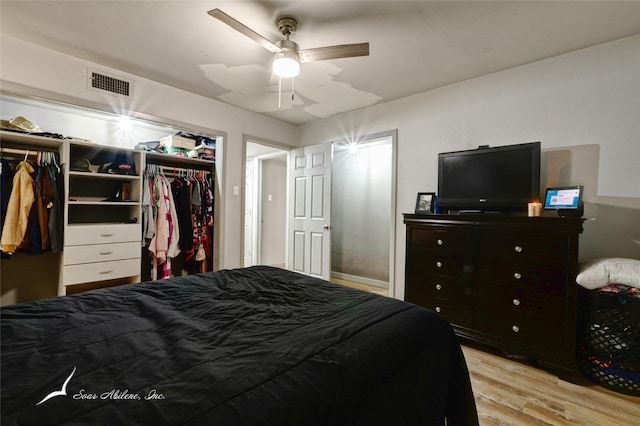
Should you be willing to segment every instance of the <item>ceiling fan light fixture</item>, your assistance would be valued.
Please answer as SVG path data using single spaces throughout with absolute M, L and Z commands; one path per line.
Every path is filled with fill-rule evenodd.
M 280 56 L 284 53 L 276 53 L 276 58 L 273 63 L 273 72 L 280 77 L 285 78 L 292 78 L 297 76 L 300 72 L 300 64 L 295 58 Z
M 287 39 L 285 40 L 281 40 L 275 44 L 283 50 L 280 52 L 276 52 L 274 56 L 273 67 L 273 72 L 278 76 L 284 78 L 293 78 L 300 74 L 300 60 L 297 52 L 298 48 L 296 43 Z

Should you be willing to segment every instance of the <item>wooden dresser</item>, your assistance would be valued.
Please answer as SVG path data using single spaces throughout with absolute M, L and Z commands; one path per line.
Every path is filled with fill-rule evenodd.
M 512 354 L 537 360 L 541 365 L 550 368 L 560 377 L 576 383 L 580 379 L 576 363 L 576 321 L 578 236 L 582 231 L 583 218 L 505 216 L 495 215 L 425 215 L 405 214 L 406 240 L 405 300 L 435 310 L 451 322 L 460 337 Z

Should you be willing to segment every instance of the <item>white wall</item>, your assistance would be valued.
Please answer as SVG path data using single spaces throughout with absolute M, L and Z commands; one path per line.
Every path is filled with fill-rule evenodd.
M 202 128 L 226 132 L 226 137 L 222 148 L 217 154 L 217 167 L 222 166 L 222 202 L 223 210 L 217 224 L 217 231 L 222 233 L 220 267 L 227 268 L 241 266 L 241 197 L 233 195 L 232 187 L 241 185 L 243 171 L 242 144 L 244 134 L 250 134 L 291 146 L 296 145 L 296 127 L 262 115 L 246 111 L 214 100 L 105 67 L 5 36 L 0 37 L 0 79 L 3 91 L 10 87 L 13 91 L 26 89 L 24 94 L 42 93 L 56 101 L 72 103 L 122 114 L 137 114 L 184 123 Z M 87 67 L 133 81 L 132 100 L 103 94 L 87 89 Z
M 543 176 L 542 185 L 552 182 L 563 184 L 586 184 L 587 198 L 585 232 L 581 235 L 580 251 L 582 260 L 609 255 L 640 258 L 640 35 L 627 38 L 438 89 L 301 126 L 298 141 L 301 146 L 336 140 L 353 139 L 358 136 L 398 128 L 397 220 L 396 225 L 396 297 L 404 298 L 405 231 L 401 213 L 413 212 L 417 191 L 437 191 L 437 153 L 472 148 L 486 144 L 494 146 L 537 141 L 542 142 L 544 172 L 555 170 L 556 175 Z

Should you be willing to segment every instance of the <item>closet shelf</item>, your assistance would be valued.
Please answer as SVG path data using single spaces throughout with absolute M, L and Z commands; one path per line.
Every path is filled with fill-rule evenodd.
M 45 149 L 56 150 L 67 141 L 62 139 L 40 136 L 24 133 L 1 130 L 0 133 L 0 138 L 3 146 L 6 146 L 5 142 L 16 145 L 23 149 L 41 150 Z

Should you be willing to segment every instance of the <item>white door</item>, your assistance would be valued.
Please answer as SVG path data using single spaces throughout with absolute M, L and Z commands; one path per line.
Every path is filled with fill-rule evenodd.
M 290 197 L 288 267 L 294 271 L 330 280 L 331 245 L 331 223 L 330 219 L 331 203 L 331 144 L 327 143 L 291 150 L 290 173 Z

